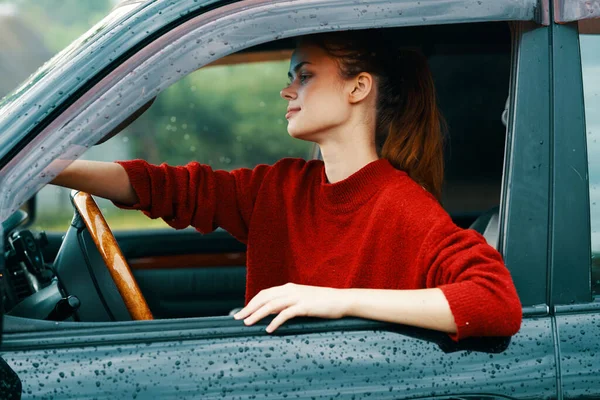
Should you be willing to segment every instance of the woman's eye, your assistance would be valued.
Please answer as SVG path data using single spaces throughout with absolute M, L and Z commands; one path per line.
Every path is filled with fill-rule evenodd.
M 308 74 L 301 74 L 297 76 L 299 77 L 298 78 L 300 82 L 300 83 L 304 83 L 306 80 L 310 78 L 310 75 Z M 294 79 L 288 78 L 287 86 L 293 85 Z

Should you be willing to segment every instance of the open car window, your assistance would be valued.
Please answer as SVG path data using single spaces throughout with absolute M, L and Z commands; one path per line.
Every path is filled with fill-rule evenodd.
M 146 47 L 121 65 L 79 98 L 44 130 L 30 145 L 31 151 L 5 171 L 15 191 L 12 201 L 17 206 L 20 198 L 38 190 L 74 159 L 100 152 L 114 159 L 143 158 L 156 163 L 165 161 L 174 164 L 196 161 L 207 163 L 217 168 L 230 169 L 262 162 L 271 163 L 282 157 L 309 157 L 312 151 L 306 143 L 288 138 L 283 121 L 285 102 L 279 98 L 279 91 L 285 84 L 288 65 L 287 56 L 294 45 L 294 30 L 287 31 L 288 39 L 273 34 L 273 26 L 284 29 L 279 20 L 270 26 L 268 19 L 263 26 L 255 22 L 242 25 L 237 18 L 222 23 L 218 30 L 201 18 L 180 29 L 175 29 Z M 442 111 L 448 123 L 446 193 L 444 205 L 458 224 L 467 228 L 479 214 L 499 206 L 506 128 L 502 120 L 508 94 L 511 54 L 511 37 L 508 24 L 504 22 L 390 27 L 400 46 L 419 49 L 428 59 L 433 73 Z M 155 97 L 155 103 L 122 133 L 95 148 L 89 149 Z M 248 53 L 276 55 L 262 62 L 244 62 Z M 237 80 L 248 75 L 255 77 L 247 86 L 239 85 Z M 63 226 L 68 226 L 71 212 L 66 212 L 61 218 Z M 246 34 L 227 32 L 233 26 L 246 29 Z M 127 215 L 148 222 L 140 213 L 129 211 Z M 185 282 L 202 282 L 187 275 L 180 275 Z M 231 55 L 238 61 L 229 64 L 220 61 Z M 173 277 L 171 287 L 181 291 L 179 282 Z M 239 153 L 227 153 L 223 150 L 238 149 Z M 135 149 L 136 154 L 126 153 L 127 148 Z M 153 115 L 157 118 L 151 121 L 143 119 Z M 163 276 L 157 275 L 155 281 L 162 282 Z M 173 151 L 158 153 L 157 148 Z M 190 312 L 185 316 L 204 316 Z M 61 203 L 70 203 L 65 195 Z M 29 166 L 18 170 L 19 164 Z M 165 246 L 159 241 L 153 246 Z M 249 118 L 258 118 L 250 124 Z
M 182 165 L 192 161 L 208 164 L 217 169 L 251 168 L 260 163 L 272 164 L 284 157 L 312 158 L 312 143 L 290 138 L 284 119 L 287 104 L 280 96 L 280 90 L 286 85 L 290 54 L 295 42 L 292 38 L 268 42 L 233 54 L 185 75 L 143 104 L 150 106 L 121 132 L 106 141 L 89 149 L 79 146 L 84 158 L 108 161 L 140 158 L 156 164 Z M 405 41 L 403 46 L 418 49 L 427 57 L 435 81 L 439 104 L 447 124 L 446 141 L 446 179 L 443 204 L 457 224 L 467 228 L 477 219 L 483 221 L 483 227 L 475 226 L 496 246 L 499 228 L 497 224 L 503 173 L 506 127 L 503 121 L 510 77 L 511 33 L 507 23 L 491 23 L 391 28 L 389 34 Z M 189 237 L 177 234 L 160 219 L 151 219 L 137 211 L 116 209 L 110 202 L 98 199 L 101 210 L 112 230 L 128 230 L 120 243 L 155 316 L 159 318 L 201 317 L 226 315 L 243 303 L 246 248 L 222 231 L 200 237 L 193 229 L 186 230 Z M 53 263 L 66 287 L 81 299 L 80 319 L 83 323 L 127 319 L 110 279 L 103 280 L 106 268 L 93 251 L 84 256 L 67 249 L 94 249 L 93 242 L 71 234 L 73 212 L 68 190 L 48 186 L 38 193 L 37 228 L 67 232 Z M 93 101 L 69 122 L 56 128 L 68 134 L 83 131 L 96 136 L 98 142 L 122 127 L 110 122 L 110 115 L 101 109 L 107 106 L 121 112 L 119 104 L 132 93 L 155 92 L 142 76 L 141 81 Z M 74 278 L 88 261 L 94 271 L 96 289 L 103 294 L 104 301 L 93 306 L 87 315 L 85 309 L 95 300 L 82 297 L 94 290 L 81 290 L 82 283 Z M 130 114 L 120 125 L 144 110 L 131 108 Z M 168 229 L 155 240 L 156 228 Z M 68 160 L 55 160 L 49 167 L 59 166 Z M 66 266 L 75 266 L 76 271 L 59 269 Z M 210 293 L 211 299 L 201 296 L 205 293 Z
M 90 148 L 82 158 L 105 161 L 140 158 L 156 164 L 164 162 L 173 165 L 181 165 L 193 161 L 209 164 L 216 169 L 230 170 L 242 167 L 251 168 L 261 163 L 271 164 L 284 157 L 313 158 L 313 144 L 290 138 L 286 131 L 285 112 L 286 102 L 281 99 L 279 92 L 285 85 L 294 40 L 279 40 L 229 55 L 187 75 L 161 92 L 150 107 L 122 132 L 106 142 Z M 510 32 L 505 22 L 479 25 L 397 29 L 398 40 L 406 40 L 406 46 L 420 48 L 428 57 L 436 82 L 440 105 L 448 123 L 448 136 L 446 154 L 446 180 L 443 203 L 459 225 L 468 227 L 476 216 L 499 205 L 500 197 L 505 135 L 506 128 L 502 119 L 508 94 L 510 54 Z M 49 186 L 38 192 L 36 227 L 49 231 L 64 229 L 72 214 L 66 189 Z M 113 229 L 118 230 L 169 228 L 162 220 L 150 220 L 140 213 L 118 210 L 107 201 L 100 200 L 100 205 Z M 479 32 L 488 34 L 485 40 L 479 39 Z M 477 171 L 470 167 L 478 164 Z
M 279 91 L 286 85 L 290 50 L 244 52 L 223 58 L 188 75 L 159 94 L 148 108 L 136 111 L 140 115 L 120 132 L 118 127 L 108 134 L 115 136 L 89 149 L 82 158 L 100 161 L 143 159 L 154 164 L 184 165 L 193 161 L 210 165 L 213 169 L 232 170 L 238 168 L 253 168 L 259 164 L 272 164 L 284 157 L 312 158 L 313 143 L 292 139 L 286 132 L 287 123 L 284 117 L 287 104 L 280 96 Z M 64 231 L 70 220 L 73 212 L 69 199 L 69 189 L 48 185 L 38 192 L 36 200 L 37 210 L 35 228 L 47 231 Z M 152 220 L 140 213 L 117 209 L 109 201 L 97 199 L 108 222 L 113 230 L 128 230 L 161 228 L 172 229 L 160 219 Z
M 9 216 L 27 199 L 37 192 L 72 160 L 80 157 L 83 152 L 144 104 L 182 77 L 199 68 L 222 57 L 261 43 L 307 33 L 313 33 L 337 29 L 360 29 L 376 27 L 405 26 L 445 24 L 492 21 L 537 20 L 533 0 L 525 1 L 516 8 L 512 2 L 500 2 L 491 7 L 477 6 L 452 9 L 435 7 L 422 3 L 380 1 L 387 11 L 383 20 L 378 6 L 370 10 L 366 6 L 356 13 L 355 5 L 329 0 L 308 3 L 304 8 L 284 2 L 277 5 L 276 12 L 261 12 L 272 7 L 272 1 L 258 1 L 234 3 L 198 15 L 155 40 L 106 76 L 54 120 L 43 132 L 30 142 L 26 156 L 9 166 L 5 166 L 0 177 L 14 183 L 12 191 L 0 205 L 0 218 Z M 20 114 L 16 116 L 24 121 L 20 124 L 11 124 L 11 130 L 33 122 Z M 107 101 L 119 97 L 119 102 Z M 64 68 L 59 72 L 65 74 Z

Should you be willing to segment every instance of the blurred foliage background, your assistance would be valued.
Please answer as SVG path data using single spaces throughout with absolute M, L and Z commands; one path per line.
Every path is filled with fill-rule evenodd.
M 39 33 L 48 49 L 55 53 L 61 50 L 107 15 L 117 2 L 117 0 L 0 0 L 0 4 L 12 4 L 17 7 L 19 16 L 30 28 Z
M 251 168 L 260 163 L 271 164 L 284 157 L 309 157 L 312 144 L 289 137 L 286 130 L 287 122 L 284 117 L 288 103 L 280 98 L 279 92 L 286 85 L 289 60 L 242 64 L 209 66 L 192 73 L 162 92 L 151 107 L 123 132 L 108 141 L 89 150 L 82 158 L 107 161 L 140 158 L 156 164 L 164 162 L 173 165 L 182 165 L 194 160 L 210 165 L 215 169 Z M 28 76 L 46 60 L 66 47 L 112 11 L 116 0 L 0 0 L 0 16 L 4 5 L 4 18 L 10 18 L 14 26 L 17 19 L 22 33 L 26 28 L 34 38 L 28 43 L 19 43 L 22 52 L 39 51 L 40 45 L 45 47 L 47 57 L 28 67 Z M 67 190 L 49 185 L 38 193 L 37 227 L 46 230 L 64 230 L 72 215 Z M 119 210 L 105 201 L 99 201 L 100 205 L 113 229 L 134 229 L 167 226 L 160 221 L 151 221 L 140 213 Z M 3 56 L 8 63 L 10 56 L 0 54 L 0 64 Z M 11 86 L 14 90 L 24 77 Z

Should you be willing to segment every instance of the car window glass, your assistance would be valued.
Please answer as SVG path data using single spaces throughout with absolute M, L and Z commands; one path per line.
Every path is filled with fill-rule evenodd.
M 287 83 L 288 54 L 275 53 L 286 59 L 261 62 L 253 62 L 208 66 L 193 73 L 174 84 L 158 96 L 150 108 L 122 132 L 105 142 L 90 149 L 82 158 L 103 161 L 141 159 L 157 164 L 165 162 L 171 165 L 184 165 L 189 162 L 196 161 L 210 165 L 215 169 L 230 170 L 243 167 L 250 168 L 262 163 L 271 164 L 284 157 L 310 158 L 312 147 L 310 142 L 293 139 L 287 134 L 285 116 L 287 102 L 280 97 L 279 92 Z M 38 193 L 36 227 L 47 230 L 65 230 L 73 212 L 68 199 L 69 190 L 48 185 Z M 117 209 L 108 201 L 98 199 L 99 205 L 112 229 L 171 228 L 161 219 L 151 220 L 141 213 Z
M 581 62 L 582 68 L 586 131 L 588 158 L 589 183 L 590 199 L 591 237 L 592 253 L 591 257 L 592 273 L 592 290 L 595 295 L 600 294 L 600 111 L 600 21 L 596 20 L 579 22 L 580 36 Z

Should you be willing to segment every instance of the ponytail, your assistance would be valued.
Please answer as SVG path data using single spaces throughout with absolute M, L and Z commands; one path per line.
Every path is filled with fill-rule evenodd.
M 380 82 L 380 95 L 378 100 L 377 123 L 378 141 L 383 141 L 380 156 L 387 159 L 395 168 L 406 171 L 412 179 L 421 185 L 440 201 L 444 174 L 443 148 L 444 144 L 442 131 L 443 119 L 437 105 L 434 83 L 425 57 L 414 51 L 401 51 L 399 61 L 401 81 L 399 85 L 393 85 L 393 82 Z M 397 92 L 388 94 L 394 101 L 385 98 L 385 92 Z

